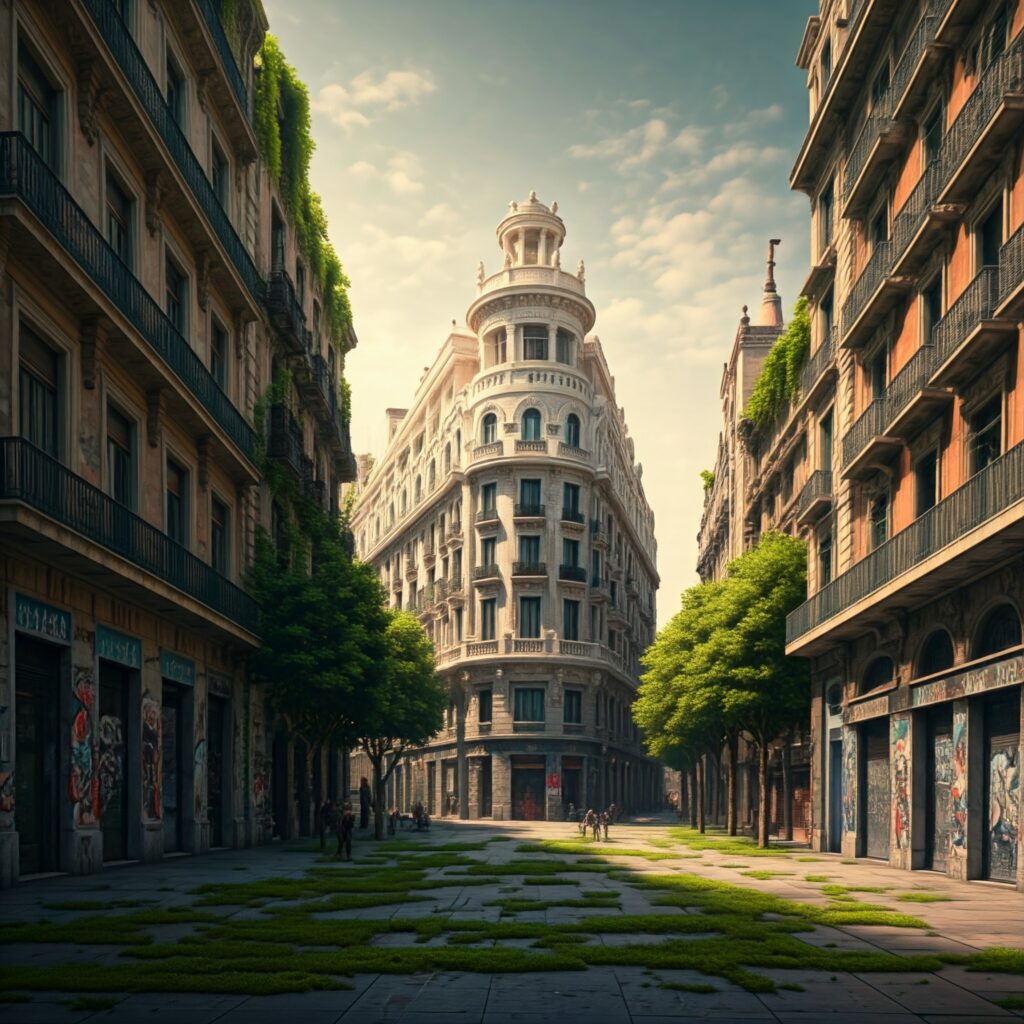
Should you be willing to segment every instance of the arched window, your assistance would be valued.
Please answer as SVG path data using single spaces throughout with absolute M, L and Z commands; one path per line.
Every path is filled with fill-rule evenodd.
M 834 683 L 828 689 L 825 699 L 828 709 L 830 715 L 836 715 L 841 714 L 842 706 L 842 688 L 840 684 Z
M 952 640 L 948 632 L 942 628 L 932 633 L 925 642 L 919 655 L 916 676 L 921 677 L 931 675 L 945 670 L 952 667 L 954 662 L 954 649 Z
M 419 475 L 415 478 L 414 489 L 414 502 L 420 502 L 422 495 L 422 479 Z
M 407 507 L 407 492 L 404 488 L 401 493 L 400 500 L 400 514 L 403 515 L 406 513 Z
M 972 656 L 977 659 L 1022 644 L 1022 633 L 1020 619 L 1014 607 L 1007 603 L 998 606 L 987 615 L 976 635 Z
M 461 465 L 461 452 L 462 448 L 461 435 L 461 430 L 456 430 L 454 448 L 454 461 L 456 466 Z
M 580 447 L 580 421 L 578 416 L 570 413 L 566 420 L 565 431 L 565 443 L 573 447 Z
M 451 445 L 449 441 L 445 446 L 443 458 L 443 464 L 444 472 L 447 473 L 451 470 Z
M 861 694 L 867 693 L 892 681 L 895 673 L 894 662 L 887 656 L 880 656 L 872 661 L 863 676 L 860 689 Z
M 537 441 L 541 440 L 541 417 L 538 409 L 530 408 L 524 413 L 522 423 L 522 439 L 526 441 Z
M 434 460 L 432 459 L 429 464 L 428 471 L 428 490 L 431 491 L 434 489 L 436 482 L 436 465 Z
M 484 416 L 482 423 L 482 433 L 481 440 L 482 444 L 490 444 L 496 442 L 497 438 L 497 416 L 493 413 L 489 413 Z

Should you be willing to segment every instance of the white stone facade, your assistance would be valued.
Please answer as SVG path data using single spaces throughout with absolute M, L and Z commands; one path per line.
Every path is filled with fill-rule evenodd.
M 382 460 L 361 459 L 358 502 L 353 523 L 357 554 L 375 565 L 394 605 L 416 611 L 435 643 L 438 665 L 450 686 L 451 704 L 443 732 L 397 774 L 393 797 L 402 806 L 421 798 L 433 812 L 469 817 L 562 818 L 568 805 L 637 809 L 657 803 L 662 781 L 629 717 L 643 652 L 654 637 L 657 576 L 654 519 L 642 487 L 642 475 L 599 341 L 588 337 L 596 314 L 586 295 L 583 263 L 573 275 L 559 267 L 565 228 L 559 215 L 532 197 L 513 205 L 496 230 L 505 265 L 489 277 L 481 265 L 465 328 L 453 330 L 420 382 L 411 410 L 388 409 L 388 446 Z

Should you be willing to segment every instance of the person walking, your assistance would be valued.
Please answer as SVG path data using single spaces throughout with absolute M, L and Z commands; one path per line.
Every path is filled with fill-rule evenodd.
M 359 790 L 359 803 L 360 807 L 359 824 L 359 829 L 364 830 L 368 827 L 371 802 L 371 793 L 367 778 L 362 776 L 360 783 Z
M 341 812 L 337 817 L 337 830 L 338 846 L 337 855 L 345 860 L 352 861 L 352 838 L 355 825 L 355 817 L 352 811 L 351 803 L 346 801 Z
M 607 811 L 601 813 L 599 821 L 600 826 L 603 831 L 603 835 L 604 841 L 608 842 L 608 834 L 610 818 L 610 813 Z

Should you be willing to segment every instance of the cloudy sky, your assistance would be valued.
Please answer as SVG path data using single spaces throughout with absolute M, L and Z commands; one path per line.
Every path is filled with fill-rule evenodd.
M 644 485 L 655 512 L 661 578 L 659 625 L 677 610 L 680 591 L 697 580 L 694 569 L 702 496 L 698 472 L 713 463 L 720 423 L 719 382 L 743 304 L 759 306 L 767 238 L 780 236 L 778 279 L 787 312 L 807 271 L 809 240 L 807 199 L 788 191 L 787 175 L 807 123 L 806 87 L 794 60 L 805 19 L 818 8 L 815 0 L 515 0 L 263 0 L 273 33 L 311 91 L 316 144 L 311 179 L 324 200 L 333 240 L 350 277 L 359 345 L 346 364 L 354 393 L 353 440 L 356 451 L 382 451 L 385 407 L 409 405 L 422 368 L 430 364 L 453 319 L 463 324 L 481 258 L 490 274 L 501 265 L 493 230 L 512 199 L 524 199 L 532 188 L 544 203 L 556 199 L 568 229 L 562 265 L 586 261 L 588 294 L 597 308 L 596 324 L 644 471 Z

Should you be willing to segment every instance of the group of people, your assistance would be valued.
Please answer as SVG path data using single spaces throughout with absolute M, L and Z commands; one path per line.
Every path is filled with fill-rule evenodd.
M 577 822 L 579 832 L 581 836 L 586 836 L 592 832 L 594 840 L 600 840 L 603 833 L 603 839 L 607 842 L 609 826 L 615 823 L 618 810 L 617 806 L 613 803 L 605 810 L 598 813 L 589 808 L 582 816 L 570 802 L 567 816 L 568 820 Z
M 339 809 L 332 799 L 327 798 L 320 806 L 318 816 L 321 851 L 326 849 L 328 835 L 334 833 L 337 837 L 337 856 L 347 860 L 352 860 L 352 839 L 357 826 L 356 819 L 351 802 L 345 801 Z M 388 832 L 393 835 L 404 819 L 409 819 L 418 831 L 429 829 L 430 819 L 422 803 L 418 801 L 411 809 L 410 815 L 402 815 L 394 804 L 387 812 Z M 364 776 L 359 784 L 359 811 L 358 828 L 365 831 L 369 826 L 373 801 L 368 781 Z

